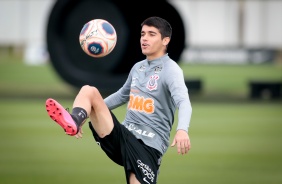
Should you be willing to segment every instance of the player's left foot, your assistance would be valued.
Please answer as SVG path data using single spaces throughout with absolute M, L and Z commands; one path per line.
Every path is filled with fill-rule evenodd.
M 73 136 L 77 134 L 79 129 L 76 123 L 73 119 L 69 112 L 60 105 L 56 100 L 50 98 L 46 100 L 46 108 L 47 112 L 51 119 L 61 126 L 67 134 Z

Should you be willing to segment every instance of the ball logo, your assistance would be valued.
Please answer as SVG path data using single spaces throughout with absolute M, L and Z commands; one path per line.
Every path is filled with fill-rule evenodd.
M 94 46 L 91 46 L 90 49 L 93 53 L 99 53 L 99 51 L 100 49 Z
M 94 43 L 93 43 L 89 45 L 89 49 L 88 49 L 90 53 L 95 54 L 93 55 L 98 54 L 99 54 L 104 51 L 103 50 L 103 49 L 100 44 Z

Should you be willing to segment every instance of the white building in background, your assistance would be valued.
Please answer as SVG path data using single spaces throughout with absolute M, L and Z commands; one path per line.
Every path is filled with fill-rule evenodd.
M 24 48 L 24 58 L 26 63 L 31 64 L 38 64 L 45 63 L 49 59 L 45 41 L 47 25 L 49 14 L 53 5 L 56 0 L 0 0 L 0 47 L 9 47 Z
M 188 36 L 186 41 L 188 47 L 183 54 L 182 57 L 184 61 L 193 62 L 203 61 L 210 62 L 219 62 L 244 63 L 249 60 L 255 60 L 252 62 L 262 62 L 272 58 L 274 56 L 274 51 L 278 51 L 282 52 L 282 0 L 169 0 L 179 11 L 185 24 Z
M 191 62 L 201 59 L 211 62 L 223 60 L 229 60 L 236 63 L 244 62 L 250 58 L 246 49 L 256 49 L 265 51 L 269 54 L 268 50 L 282 50 L 282 0 L 168 0 L 179 12 L 182 17 L 184 23 L 187 31 L 186 38 L 187 47 L 183 53 L 182 59 Z M 28 63 L 44 63 L 48 58 L 45 41 L 47 21 L 52 7 L 56 0 L 0 0 L 0 47 L 4 47 L 8 46 L 25 48 L 25 61 Z M 264 52 L 258 52 L 254 54 L 259 57 L 265 54 Z
M 273 48 L 282 49 L 282 0 L 169 0 L 179 11 L 187 28 L 189 36 L 186 41 L 192 47 L 236 47 L 240 46 L 247 47 Z

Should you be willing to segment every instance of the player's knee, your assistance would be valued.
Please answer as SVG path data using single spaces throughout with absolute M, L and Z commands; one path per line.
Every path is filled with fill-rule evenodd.
M 85 93 L 93 93 L 91 94 L 96 93 L 98 92 L 98 89 L 96 87 L 88 85 L 85 85 L 81 87 L 81 91 L 83 91 Z
M 91 92 L 91 86 L 87 85 L 85 85 L 81 87 L 80 92 L 81 93 L 85 94 L 84 95 L 92 93 Z

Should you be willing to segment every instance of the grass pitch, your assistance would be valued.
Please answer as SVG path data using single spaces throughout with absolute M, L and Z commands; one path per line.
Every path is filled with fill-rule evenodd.
M 190 135 L 192 147 L 188 155 L 178 155 L 175 148 L 170 148 L 163 159 L 159 180 L 160 184 L 169 184 L 173 183 L 182 184 L 192 183 L 196 184 L 213 183 L 219 184 L 234 183 L 249 184 L 282 183 L 282 177 L 282 149 L 281 144 L 282 136 L 281 132 L 282 128 L 282 104 L 265 102 L 241 103 L 208 103 L 194 102 L 193 107 L 193 115 L 190 130 Z M 49 118 L 45 110 L 45 99 L 23 99 L 9 100 L 1 99 L 0 108 L 0 115 L 1 119 L 0 128 L 1 132 L 0 137 L 0 173 L 1 183 L 25 184 L 51 184 L 67 183 L 71 184 L 82 183 L 106 183 L 125 184 L 123 168 L 115 164 L 106 156 L 95 142 L 88 127 L 84 126 L 84 139 L 78 139 L 65 135 L 63 130 Z M 125 107 L 123 106 L 113 111 L 121 121 L 124 117 Z M 58 99 L 66 107 L 71 107 L 72 100 Z

